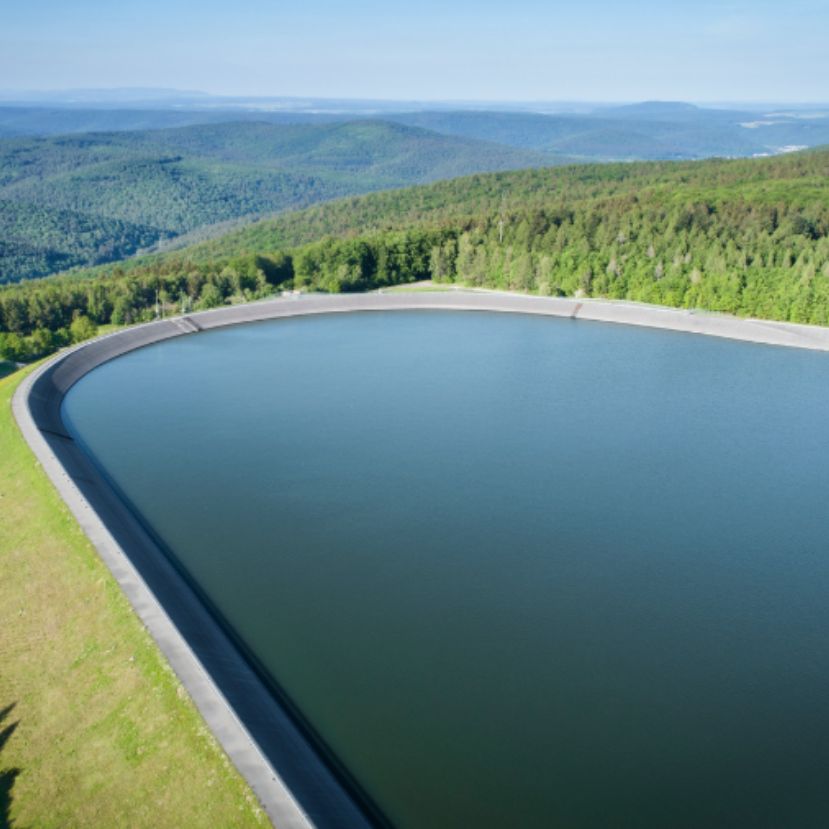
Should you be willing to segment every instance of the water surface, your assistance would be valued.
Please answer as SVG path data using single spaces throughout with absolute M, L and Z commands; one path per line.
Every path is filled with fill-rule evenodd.
M 812 827 L 829 825 L 829 428 L 829 356 L 647 329 L 517 315 L 439 311 L 347 314 L 245 325 L 158 343 L 97 368 L 70 391 L 63 417 L 385 813 L 400 827 L 673 827 Z

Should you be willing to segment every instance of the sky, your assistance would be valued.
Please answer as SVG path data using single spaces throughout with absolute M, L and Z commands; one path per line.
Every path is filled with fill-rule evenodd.
M 616 0 L 546 0 L 422 0 L 274 1 L 256 0 L 0 0 L 0 89 L 57 89 L 141 86 L 199 90 L 221 95 L 323 97 L 413 100 L 550 101 L 826 101 L 829 97 L 829 2 L 825 0 L 752 1 Z

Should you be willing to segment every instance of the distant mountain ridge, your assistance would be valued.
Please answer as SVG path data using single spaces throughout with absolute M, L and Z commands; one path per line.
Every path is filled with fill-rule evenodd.
M 342 102 L 338 111 L 336 101 L 320 102 L 316 109 L 313 101 L 287 101 L 274 104 L 274 108 L 252 102 L 216 104 L 207 109 L 194 98 L 188 106 L 175 107 L 152 101 L 106 107 L 0 105 L 0 136 L 31 136 L 104 130 L 112 131 L 163 128 L 234 121 L 321 125 L 359 120 L 383 120 L 473 139 L 493 141 L 517 148 L 571 155 L 584 160 L 694 159 L 714 156 L 733 157 L 773 154 L 796 147 L 818 146 L 829 142 L 829 105 L 813 108 L 806 117 L 796 108 L 777 110 L 703 107 L 679 101 L 653 101 L 615 106 L 574 107 L 571 111 L 545 111 L 539 106 L 496 107 L 411 105 L 395 111 L 391 102 Z
M 711 157 L 746 157 L 778 153 L 793 146 L 813 147 L 829 143 L 829 110 L 807 120 L 792 114 L 768 116 L 762 113 L 700 108 L 689 104 L 652 102 L 637 105 L 599 109 L 588 115 L 547 115 L 523 112 L 428 112 L 406 113 L 395 116 L 396 121 L 449 134 L 484 139 L 522 148 L 571 155 L 584 160 L 687 160 Z
M 697 115 L 701 112 L 701 108 L 693 104 L 680 101 L 665 101 L 653 100 L 631 104 L 627 104 L 616 107 L 607 108 L 602 111 L 603 117 L 611 117 L 615 116 L 622 117 L 630 116 L 643 117 L 666 118 L 681 116 L 692 116 Z

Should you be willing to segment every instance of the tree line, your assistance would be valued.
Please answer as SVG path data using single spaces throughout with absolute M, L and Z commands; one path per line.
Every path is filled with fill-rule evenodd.
M 111 267 L 88 276 L 63 276 L 0 289 L 0 357 L 24 361 L 46 354 L 72 340 L 72 324 L 81 318 L 93 325 L 129 323 L 267 297 L 286 289 L 333 292 L 369 290 L 423 279 L 557 296 L 607 297 L 821 325 L 829 324 L 829 186 L 824 175 L 829 151 L 765 164 L 745 161 L 736 173 L 726 161 L 697 165 L 645 165 L 649 186 L 636 188 L 636 169 L 574 168 L 557 173 L 559 180 L 575 179 L 570 191 L 549 187 L 549 171 L 478 177 L 390 194 L 379 194 L 284 217 L 275 223 L 241 231 L 235 238 L 259 249 L 240 251 L 230 241 Z M 338 232 L 309 242 L 302 216 L 311 228 L 336 227 Z M 379 212 L 377 220 L 362 225 L 368 232 L 354 233 L 360 219 Z M 498 200 L 492 195 L 511 178 L 514 187 Z M 347 204 L 358 218 L 349 226 Z

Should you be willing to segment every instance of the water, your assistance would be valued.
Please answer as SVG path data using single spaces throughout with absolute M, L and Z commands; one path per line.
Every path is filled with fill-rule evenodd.
M 181 338 L 131 353 L 95 370 L 70 391 L 63 410 L 68 422 L 390 819 L 401 827 L 689 827 L 815 827 L 829 825 L 829 428 L 829 356 L 659 331 L 546 318 L 446 311 L 351 314 L 254 324 Z

